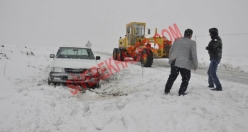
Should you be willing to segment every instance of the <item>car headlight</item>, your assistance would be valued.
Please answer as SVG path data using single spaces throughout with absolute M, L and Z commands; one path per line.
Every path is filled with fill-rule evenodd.
M 85 72 L 85 76 L 92 76 L 92 72 L 91 69 L 89 69 Z
M 64 72 L 64 68 L 52 67 L 51 71 L 54 72 Z
M 98 68 L 93 68 L 89 69 L 85 72 L 86 76 L 98 76 L 100 73 L 100 69 Z

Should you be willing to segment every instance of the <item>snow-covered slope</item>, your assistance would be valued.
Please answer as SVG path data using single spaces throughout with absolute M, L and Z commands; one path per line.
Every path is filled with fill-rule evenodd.
M 170 95 L 163 95 L 164 85 L 168 77 L 170 70 L 168 66 L 160 66 L 155 64 L 152 68 L 142 68 L 138 65 L 130 64 L 119 72 L 111 76 L 109 80 L 102 81 L 102 88 L 91 91 L 87 91 L 84 94 L 72 95 L 67 87 L 59 86 L 56 87 L 47 85 L 46 80 L 48 75 L 50 60 L 49 55 L 54 50 L 47 48 L 35 48 L 20 46 L 5 46 L 0 49 L 0 68 L 0 78 L 1 82 L 0 91 L 0 131 L 26 131 L 24 132 L 43 131 L 48 132 L 61 131 L 65 132 L 70 131 L 97 132 L 95 131 L 110 132 L 163 132 L 167 131 L 180 132 L 184 131 L 189 132 L 209 131 L 216 132 L 244 132 L 248 130 L 247 124 L 248 120 L 248 85 L 246 85 L 221 79 L 224 91 L 220 92 L 212 91 L 207 88 L 207 76 L 193 73 L 187 92 L 189 94 L 183 97 L 176 95 L 181 82 L 180 75 L 175 82 Z M 101 55 L 103 61 L 110 57 L 107 55 Z M 164 59 L 163 61 L 156 61 L 153 63 L 167 63 Z M 4 64 L 6 65 L 5 74 L 4 73 Z M 8 57 L 2 57 L 4 53 Z M 30 55 L 31 51 L 34 55 Z

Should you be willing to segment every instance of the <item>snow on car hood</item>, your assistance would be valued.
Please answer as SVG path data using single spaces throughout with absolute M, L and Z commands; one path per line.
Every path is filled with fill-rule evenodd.
M 95 66 L 97 66 L 96 60 L 92 59 L 61 59 L 55 58 L 57 59 L 54 59 L 53 63 L 53 67 L 66 68 L 82 68 L 89 69 Z

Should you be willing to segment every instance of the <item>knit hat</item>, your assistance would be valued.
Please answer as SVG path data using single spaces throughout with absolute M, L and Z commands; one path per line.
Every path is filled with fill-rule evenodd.
M 216 28 L 210 28 L 209 31 L 210 35 L 213 36 L 217 36 L 218 34 L 218 29 Z

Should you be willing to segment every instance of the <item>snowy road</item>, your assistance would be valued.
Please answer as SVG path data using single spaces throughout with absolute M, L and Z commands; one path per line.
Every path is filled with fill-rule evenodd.
M 217 74 L 219 77 L 221 82 L 221 80 L 229 81 L 233 82 L 240 83 L 248 85 L 248 74 L 243 72 L 228 71 L 226 70 L 218 69 Z M 167 63 L 168 61 L 168 59 L 161 59 L 163 60 L 156 59 L 158 60 L 154 60 L 153 67 L 163 67 L 170 68 L 169 64 Z M 195 71 L 192 70 L 192 73 L 200 75 L 207 77 L 207 70 L 209 70 L 205 67 L 201 67 Z
M 72 95 L 67 87 L 59 86 L 48 86 L 46 81 L 49 71 L 48 64 L 52 61 L 48 56 L 52 50 L 44 49 L 37 49 L 18 47 L 12 47 L 2 50 L 10 59 L 1 58 L 0 62 L 7 65 L 5 76 L 1 70 L 0 75 L 1 82 L 0 91 L 0 101 L 1 105 L 0 122 L 0 132 L 14 132 L 18 131 L 25 132 L 62 132 L 66 132 L 70 131 L 79 132 L 163 132 L 167 131 L 182 132 L 245 132 L 248 130 L 248 85 L 245 83 L 229 79 L 222 78 L 223 92 L 210 91 L 206 86 L 207 82 L 207 77 L 204 70 L 193 73 L 188 89 L 188 95 L 180 98 L 177 93 L 181 82 L 180 76 L 175 82 L 171 91 L 170 95 L 163 95 L 164 85 L 168 77 L 170 69 L 165 60 L 155 60 L 153 68 L 143 68 L 143 75 L 142 68 L 138 65 L 127 64 L 129 66 L 111 76 L 108 81 L 103 81 L 102 89 L 95 89 L 94 92 L 108 93 L 106 94 L 98 94 L 88 91 L 84 94 Z M 101 55 L 103 61 L 109 58 L 109 55 Z M 26 54 L 30 51 L 34 52 L 34 57 Z M 0 69 L 4 69 L 3 65 L 0 65 Z
M 247 85 L 248 85 L 248 73 L 242 72 L 237 72 L 229 70 L 223 70 L 219 68 L 217 72 L 218 75 L 220 79 L 220 81 L 223 80 L 237 83 L 241 83 Z M 166 68 L 170 68 L 170 65 L 168 63 L 168 59 L 154 59 L 152 67 L 157 69 Z M 202 67 L 200 66 L 196 71 L 192 70 L 192 73 L 195 74 L 201 75 L 206 77 L 207 79 L 207 67 Z M 101 56 L 105 58 L 107 58 L 111 57 L 111 54 L 105 53 L 97 53 Z M 137 65 L 140 65 L 140 63 L 137 63 Z

